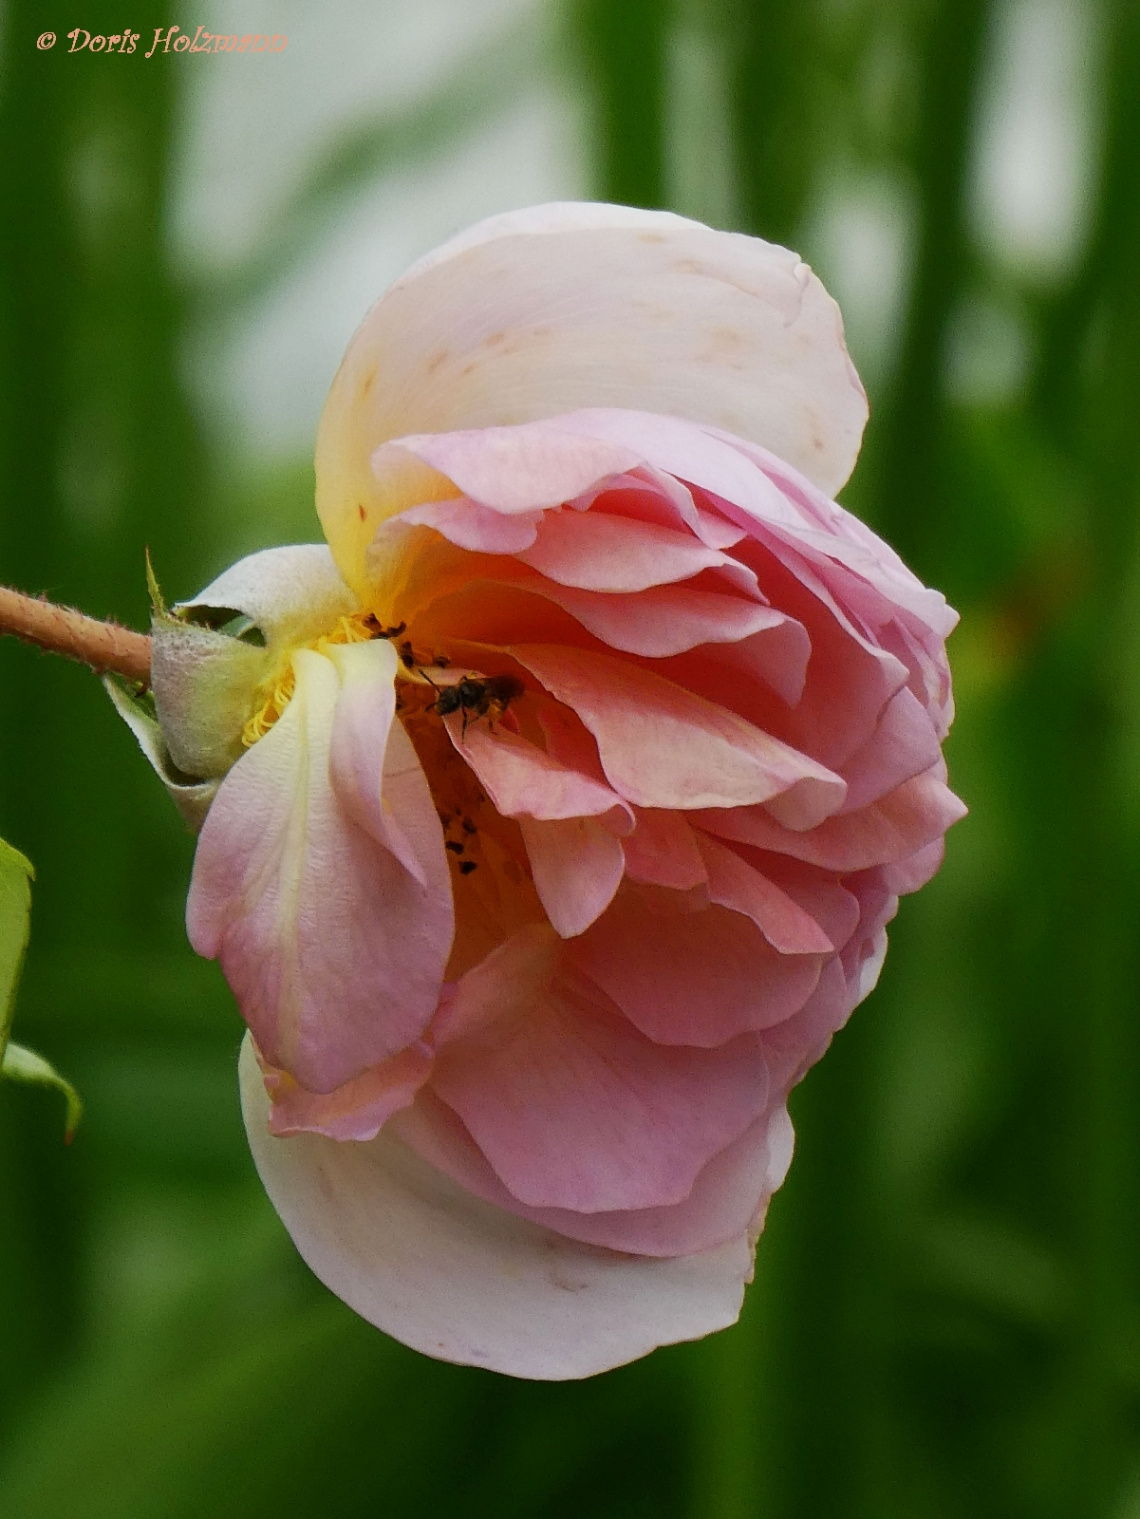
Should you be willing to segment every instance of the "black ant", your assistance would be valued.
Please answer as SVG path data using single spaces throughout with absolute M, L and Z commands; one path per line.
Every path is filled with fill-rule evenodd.
M 525 691 L 523 683 L 510 674 L 478 679 L 465 676 L 455 684 L 440 689 L 433 707 L 441 717 L 459 711 L 463 714 L 462 734 L 464 738 L 469 721 L 488 715 L 497 716 L 504 712 L 511 701 L 523 695 Z
M 382 639 L 392 640 L 398 637 L 406 631 L 407 624 L 403 621 L 395 625 L 388 627 L 381 626 L 373 614 L 368 619 L 377 626 L 376 636 Z

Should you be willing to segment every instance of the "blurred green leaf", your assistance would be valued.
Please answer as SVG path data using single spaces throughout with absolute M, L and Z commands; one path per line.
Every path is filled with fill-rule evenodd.
M 0 1061 L 5 1056 L 14 1015 L 16 994 L 30 932 L 31 882 L 34 878 L 34 870 L 30 862 L 18 851 L 0 838 Z
M 0 1073 L 5 1079 L 26 1085 L 37 1085 L 57 1090 L 65 1097 L 67 1108 L 65 1142 L 70 1143 L 82 1115 L 82 1103 L 74 1087 L 45 1059 L 33 1051 L 9 1041 L 4 1051 Z
M 5 1052 L 15 1013 L 15 996 L 24 964 L 24 953 L 32 924 L 32 882 L 36 876 L 31 862 L 0 837 L 0 1058 Z
M 82 1115 L 82 1104 L 73 1086 L 45 1059 L 33 1051 L 10 1041 L 17 991 L 30 932 L 31 882 L 34 878 L 34 868 L 22 854 L 0 838 L 0 1078 L 26 1085 L 37 1085 L 55 1089 L 65 1096 L 67 1107 L 65 1142 L 70 1143 Z

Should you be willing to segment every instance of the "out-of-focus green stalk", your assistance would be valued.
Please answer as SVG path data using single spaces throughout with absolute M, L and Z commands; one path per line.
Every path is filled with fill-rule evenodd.
M 810 193 L 818 149 L 817 114 L 814 85 L 820 47 L 820 6 L 817 0 L 724 0 L 726 44 L 730 60 L 730 105 L 736 166 L 736 192 L 745 228 L 769 240 L 796 247 Z
M 4 88 L 0 95 L 0 194 L 6 234 L 0 241 L 0 469 L 7 506 L 0 513 L 0 580 L 136 625 L 147 621 L 143 550 L 149 541 L 160 567 L 177 557 L 190 585 L 202 583 L 202 535 L 195 530 L 202 478 L 194 429 L 179 381 L 183 302 L 171 276 L 165 219 L 178 57 L 69 54 L 65 35 L 48 51 L 34 45 L 46 24 L 61 25 L 33 0 L 11 0 L 3 15 Z M 164 841 L 151 838 L 133 754 L 110 737 L 105 695 L 88 672 L 62 661 L 42 661 L 7 639 L 0 647 L 5 719 L 0 727 L 0 831 L 35 860 L 39 871 L 36 948 L 24 979 L 20 1035 L 38 1044 L 37 964 L 62 966 L 124 946 L 156 948 L 162 922 L 180 928 L 155 885 L 171 857 L 186 854 L 176 829 Z M 64 1156 L 54 1134 L 55 1115 L 33 1113 L 15 1092 L 0 1110 L 0 1277 L 3 1281 L 0 1415 L 31 1398 L 75 1339 L 84 1308 L 80 1275 L 87 1252 L 83 1210 L 74 1204 L 87 1161 Z M 125 19 L 98 2 L 80 24 L 110 35 Z M 58 1042 L 61 1064 L 77 1070 L 73 1048 Z
M 666 113 L 667 50 L 673 5 L 669 0 L 576 0 L 575 15 L 595 104 L 594 125 L 594 158 L 597 196 L 604 200 L 656 209 L 667 204 Z
M 7 504 L 0 511 L 0 579 L 44 589 L 69 565 L 58 485 L 71 394 L 72 362 L 67 337 L 77 298 L 78 257 L 67 185 L 82 78 L 74 68 L 43 68 L 44 56 L 30 43 L 40 29 L 39 7 L 26 0 L 12 0 L 5 13 L 2 43 L 4 87 L 0 95 L 0 197 L 6 229 L 0 244 L 0 467 Z M 5 1289 L 0 1309 L 0 1422 L 30 1395 L 66 1348 L 77 1326 L 78 1243 L 70 1209 L 57 1219 L 45 1218 L 44 1199 L 61 1202 L 60 1151 L 18 1120 L 14 1096 L 7 1091 L 0 1113 L 0 1274 Z M 0 750 L 0 830 L 43 866 L 51 826 L 42 755 L 63 750 L 68 730 L 57 694 L 59 675 L 5 640 L 0 652 L 0 674 L 10 669 L 13 655 L 42 670 L 4 681 Z
M 995 0 L 940 0 L 930 8 L 924 41 L 918 97 L 920 111 L 912 155 L 918 196 L 916 240 L 903 338 L 890 396 L 871 426 L 868 440 L 876 469 L 878 526 L 921 576 L 931 551 L 931 494 L 937 485 L 945 402 L 945 378 L 949 324 L 970 268 L 964 209 L 967 178 L 974 141 L 983 51 L 996 8 Z
M 1082 630 L 1096 709 L 1087 731 L 1073 734 L 1077 770 L 1084 773 L 1072 823 L 1074 964 L 1074 1047 L 1082 1085 L 1080 1112 L 1083 1207 L 1078 1216 L 1081 1344 L 1077 1347 L 1078 1375 L 1073 1386 L 1074 1424 L 1079 1434 L 1070 1501 L 1098 1513 L 1113 1497 L 1118 1474 L 1132 1446 L 1127 1397 L 1121 1382 L 1120 1345 L 1135 1312 L 1140 1279 L 1135 1244 L 1140 1191 L 1140 1127 L 1136 1107 L 1140 1068 L 1140 1037 L 1136 1017 L 1136 988 L 1140 974 L 1140 805 L 1137 799 L 1136 726 L 1140 705 L 1135 686 L 1140 645 L 1135 629 L 1140 541 L 1140 432 L 1136 420 L 1140 385 L 1140 210 L 1135 177 L 1140 151 L 1140 14 L 1131 0 L 1117 0 L 1110 10 L 1108 112 L 1100 217 L 1092 252 L 1087 321 L 1101 327 L 1103 346 L 1087 398 L 1086 439 L 1091 533 L 1095 566 L 1094 621 Z

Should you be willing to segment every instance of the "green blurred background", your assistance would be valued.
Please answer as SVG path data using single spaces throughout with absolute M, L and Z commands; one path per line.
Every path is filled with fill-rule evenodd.
M 233 1076 L 240 1024 L 218 970 L 191 955 L 180 920 L 193 845 L 92 677 L 8 640 L 0 641 L 0 831 L 38 867 L 32 942 L 15 1034 L 55 1060 L 82 1087 L 88 1114 L 71 1151 L 61 1145 L 62 1103 L 31 1089 L 0 1090 L 0 1513 L 7 1519 L 355 1519 L 407 1514 L 765 1519 L 1140 1519 L 1140 1021 L 1135 1014 L 1140 895 L 1140 8 L 1135 0 L 586 0 L 205 0 L 183 11 L 8 1 L 0 7 L 0 450 L 0 580 L 142 626 L 146 543 L 170 597 L 189 595 L 240 552 L 317 536 L 309 459 L 320 401 L 364 307 L 411 258 L 482 214 L 544 199 L 594 196 L 674 209 L 798 247 L 839 297 L 873 406 L 863 461 L 844 496 L 963 612 L 953 645 L 960 715 L 948 749 L 953 781 L 972 807 L 938 880 L 902 908 L 882 984 L 794 1098 L 799 1154 L 761 1242 L 756 1282 L 738 1328 L 578 1386 L 527 1385 L 422 1360 L 357 1320 L 307 1274 L 257 1185 L 241 1131 Z M 278 56 L 143 56 L 158 24 L 289 36 Z M 134 56 L 67 55 L 71 26 L 109 35 L 129 21 L 143 37 Z

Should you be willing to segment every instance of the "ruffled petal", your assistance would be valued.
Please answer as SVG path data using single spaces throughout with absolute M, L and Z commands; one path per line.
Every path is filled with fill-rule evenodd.
M 550 928 L 517 934 L 496 956 L 495 976 L 477 976 L 478 1015 L 450 1013 L 470 1020 L 470 1030 L 444 1043 L 437 1033 L 437 1061 L 430 1088 L 457 1112 L 502 1181 L 516 1198 L 531 1205 L 591 1212 L 665 1205 L 686 1197 L 707 1160 L 741 1135 L 765 1109 L 767 1070 L 754 1041 L 741 1040 L 718 1049 L 675 1049 L 653 1044 L 622 1018 L 602 992 L 571 970 Z M 453 1002 L 461 1005 L 467 992 L 461 980 Z M 484 1022 L 492 1004 L 504 1010 Z
M 189 938 L 199 954 L 218 959 L 266 1059 L 312 1091 L 326 1094 L 419 1038 L 436 1007 L 452 937 L 452 910 L 441 832 L 419 764 L 399 725 L 391 722 L 395 654 L 390 645 L 380 641 L 338 650 L 338 663 L 308 649 L 295 653 L 296 692 L 278 723 L 231 769 L 214 802 L 199 840 L 187 912 Z M 398 824 L 383 799 L 389 781 L 400 800 Z M 409 851 L 419 866 L 418 876 L 399 857 Z M 401 840 L 396 853 L 389 821 Z
M 786 1019 L 803 1006 L 819 979 L 823 954 L 784 955 L 775 950 L 749 917 L 723 906 L 695 903 L 684 893 L 629 886 L 620 891 L 606 913 L 581 936 L 567 945 L 567 956 L 613 1000 L 632 1024 L 657 1044 L 715 1049 L 747 1032 L 761 1030 Z
M 637 813 L 637 828 L 624 842 L 627 873 L 632 881 L 685 891 L 706 884 L 709 876 L 693 830 L 685 817 L 674 811 L 638 808 Z
M 566 429 L 539 423 L 530 425 L 495 427 L 404 436 L 382 446 L 373 457 L 373 471 L 382 477 L 395 469 L 398 453 L 409 454 L 452 483 L 457 490 L 475 502 L 502 514 L 525 514 L 567 503 L 608 478 L 622 475 L 641 463 L 637 454 L 625 446 L 570 433 Z
M 538 821 L 523 817 L 519 820 L 535 887 L 552 926 L 561 938 L 572 938 L 583 932 L 610 905 L 624 874 L 625 858 L 622 844 L 612 832 L 592 817 L 577 817 L 553 821 Z
M 573 709 L 595 737 L 606 776 L 617 792 L 639 807 L 687 809 L 767 802 L 773 814 L 792 827 L 809 828 L 840 808 L 846 792 L 845 782 L 831 771 L 721 707 L 654 674 L 616 658 L 567 647 L 516 644 L 508 650 L 557 699 Z
M 428 1091 L 394 1119 L 390 1132 L 475 1196 L 573 1239 L 615 1250 L 658 1257 L 685 1255 L 713 1248 L 745 1233 L 773 1190 L 771 1178 L 786 1161 L 786 1114 L 782 1108 L 759 1119 L 744 1134 L 712 1158 L 701 1171 L 689 1195 L 676 1204 L 658 1208 L 582 1213 L 564 1209 L 527 1207 L 506 1189 L 456 1114 Z
M 967 808 L 945 785 L 945 766 L 940 762 L 861 810 L 828 818 L 807 833 L 784 829 L 762 808 L 737 808 L 696 813 L 692 820 L 711 833 L 790 856 L 841 874 L 901 861 L 932 844 L 966 814 Z
M 485 726 L 471 724 L 464 735 L 461 717 L 457 714 L 444 720 L 456 749 L 469 764 L 501 815 L 511 817 L 526 816 L 547 820 L 605 816 L 615 832 L 626 833 L 634 827 L 634 812 L 618 793 L 589 775 L 568 766 L 522 737 L 502 731 L 492 733 Z
M 589 1376 L 640 1357 L 658 1345 L 696 1338 L 734 1323 L 752 1267 L 751 1242 L 745 1233 L 713 1250 L 667 1260 L 621 1254 L 582 1244 L 481 1201 L 384 1132 L 368 1143 L 344 1144 L 313 1133 L 277 1139 L 267 1131 L 268 1098 L 247 1038 L 240 1065 L 243 1114 L 255 1163 L 267 1192 L 304 1259 L 319 1278 L 362 1317 L 427 1355 L 527 1378 L 555 1381 Z
M 834 494 L 853 467 L 866 415 L 866 399 L 844 347 L 839 312 L 805 264 L 788 251 L 742 235 L 722 233 L 668 214 L 597 205 L 554 205 L 490 219 L 414 266 L 372 309 L 351 343 L 321 417 L 316 460 L 318 510 L 338 564 L 353 588 L 365 593 L 364 552 L 378 524 L 393 508 L 372 472 L 371 457 L 381 443 L 409 434 L 442 433 L 552 417 L 584 406 L 632 408 L 692 418 L 761 443 Z
M 421 1041 L 326 1094 L 310 1092 L 286 1073 L 259 1061 L 272 1105 L 269 1118 L 269 1132 L 280 1137 L 303 1132 L 319 1133 L 340 1141 L 371 1140 L 394 1114 L 410 1105 L 430 1075 L 433 1062 L 432 1050 Z
M 760 929 L 768 943 L 782 955 L 828 954 L 837 948 L 816 919 L 774 881 L 717 840 L 698 834 L 697 841 L 707 872 L 709 899 L 714 903 L 728 908 L 748 918 Z

